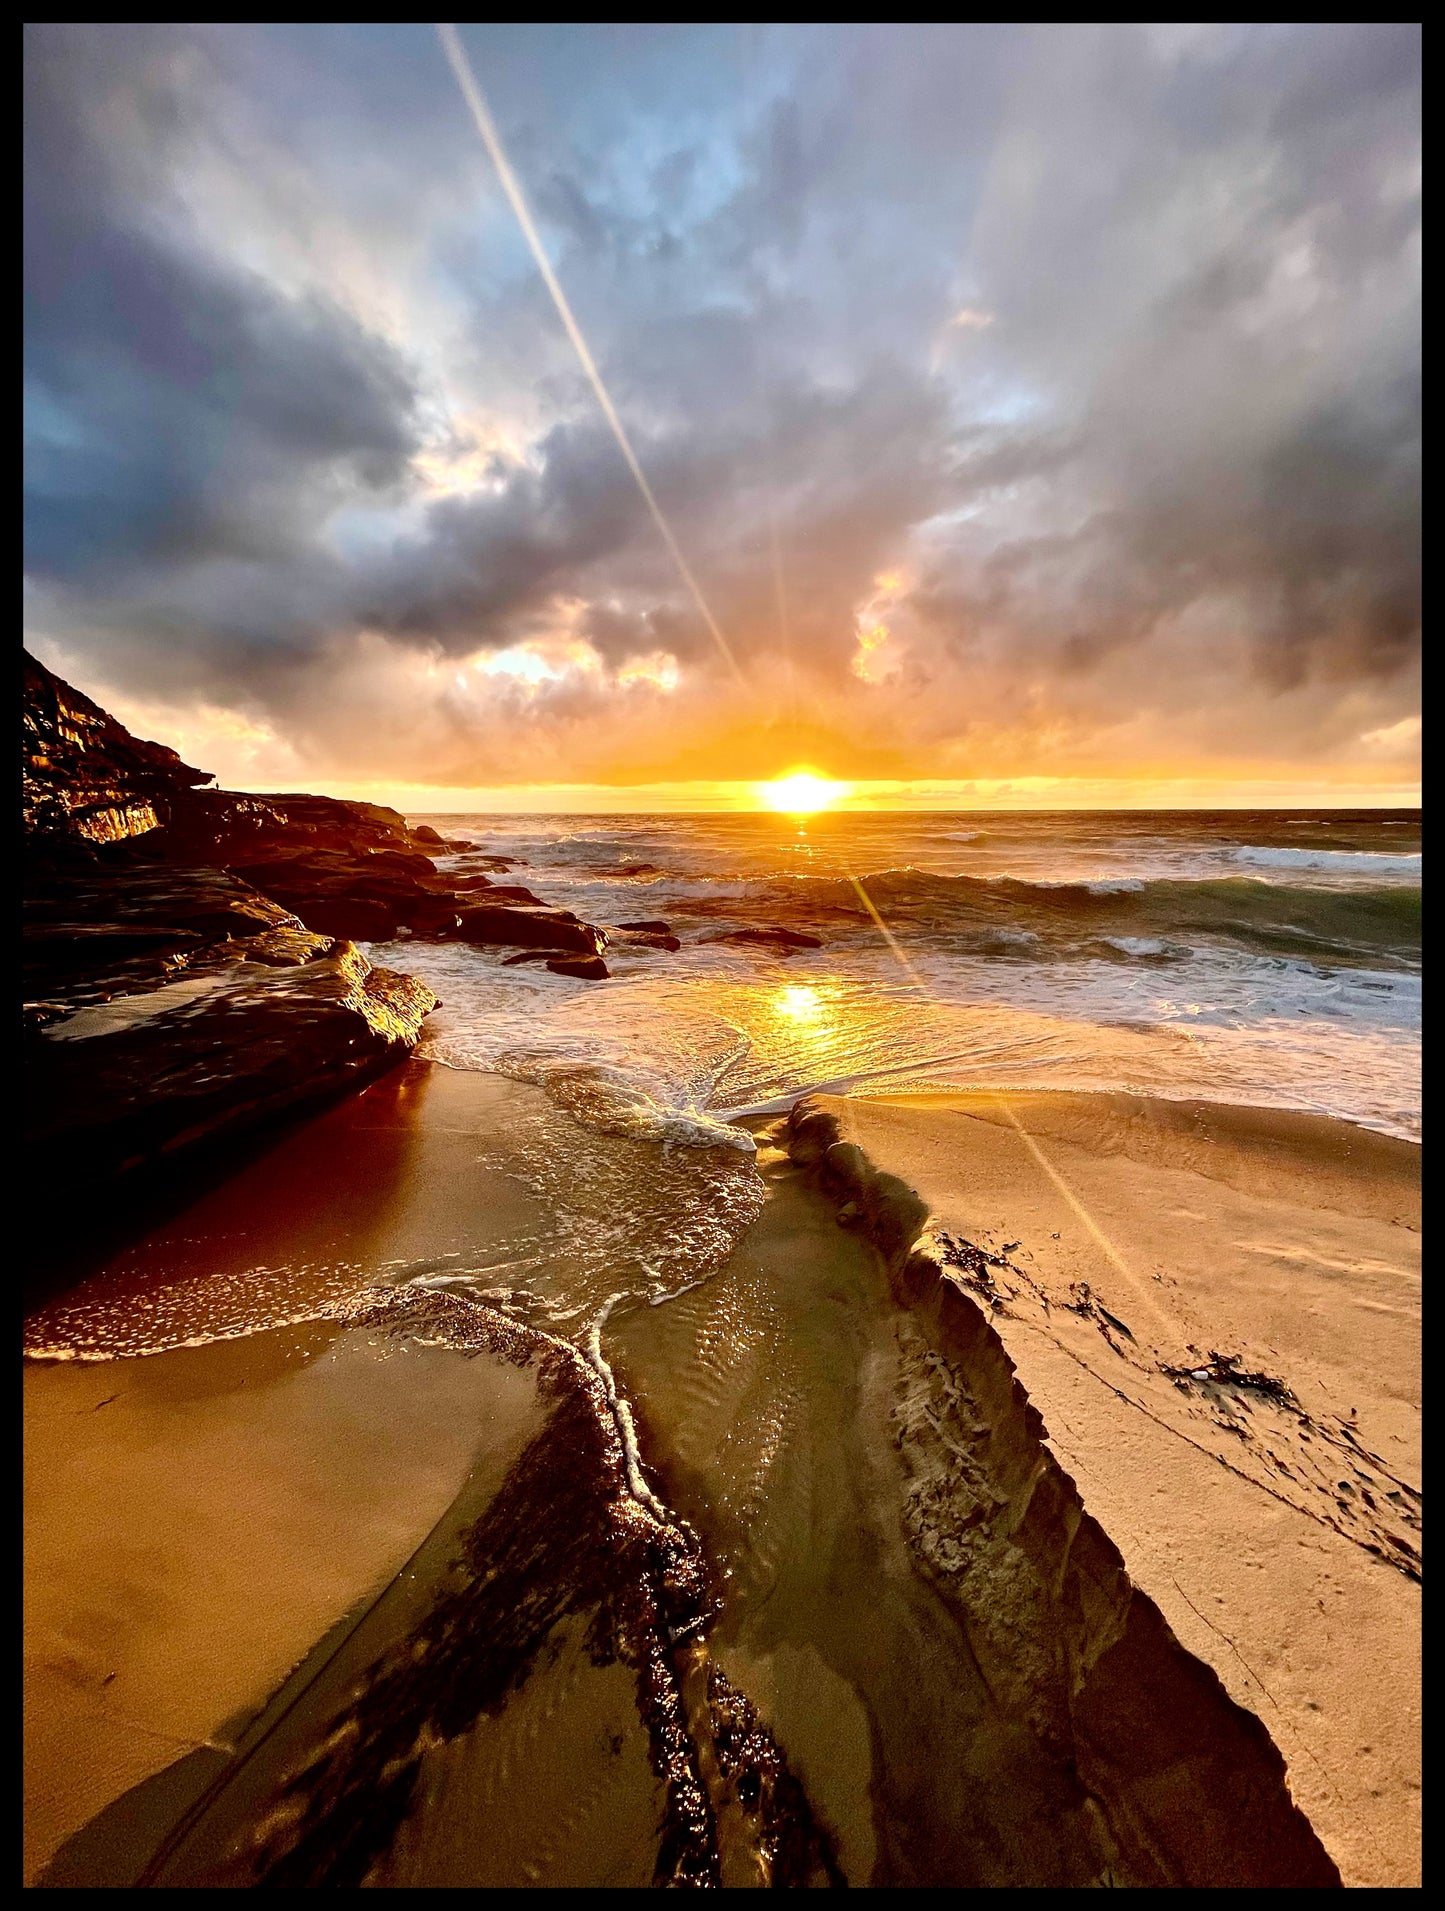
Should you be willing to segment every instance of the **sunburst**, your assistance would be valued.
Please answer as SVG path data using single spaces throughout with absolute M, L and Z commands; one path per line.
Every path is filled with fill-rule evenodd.
M 851 785 L 820 777 L 811 771 L 800 769 L 773 781 L 759 785 L 758 794 L 763 806 L 785 814 L 808 815 L 826 809 L 850 793 Z

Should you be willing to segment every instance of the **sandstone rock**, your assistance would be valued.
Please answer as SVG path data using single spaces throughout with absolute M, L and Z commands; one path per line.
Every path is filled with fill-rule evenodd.
M 28 835 L 95 844 L 147 834 L 168 818 L 170 801 L 212 780 L 208 773 L 189 767 L 171 749 L 135 738 L 125 727 L 30 656 L 23 653 L 22 738 L 23 824 Z
M 644 931 L 622 925 L 617 925 L 608 929 L 609 939 L 620 939 L 623 944 L 636 949 L 654 949 L 675 952 L 682 947 L 680 939 L 670 933 Z
M 559 975 L 591 980 L 609 979 L 609 971 L 605 962 L 600 956 L 565 955 L 548 957 L 545 962 L 548 970 Z
M 26 1040 L 27 1170 L 58 1188 L 114 1179 L 195 1144 L 354 1086 L 409 1054 L 436 997 L 419 981 L 371 966 L 353 945 L 285 928 L 223 946 L 181 978 L 151 991 L 75 1010 Z
M 413 834 L 400 813 L 387 807 L 358 801 L 303 794 L 267 795 L 263 800 L 282 815 L 292 836 L 305 836 L 309 846 L 338 849 L 353 853 L 360 848 L 419 853 L 413 840 Z
M 588 979 L 609 979 L 610 973 L 601 957 L 570 953 L 560 950 L 528 949 L 504 958 L 503 966 L 519 966 L 535 962 L 542 963 L 554 973 Z
M 144 867 L 95 868 L 79 873 L 41 873 L 27 883 L 24 906 L 27 923 L 113 923 L 153 927 L 160 925 L 199 933 L 211 940 L 254 934 L 267 927 L 295 925 L 295 915 L 233 873 L 208 867 L 156 869 Z
M 225 957 L 236 955 L 249 962 L 257 962 L 276 967 L 295 967 L 334 953 L 337 945 L 335 939 L 303 929 L 282 926 L 229 945 L 220 952 Z
M 445 838 L 431 826 L 423 824 L 410 827 L 411 839 L 430 853 L 437 851 L 447 854 L 463 854 L 472 850 L 473 844 L 465 839 Z
M 408 912 L 408 926 L 401 933 L 413 932 L 418 935 L 430 938 L 451 936 L 459 926 L 461 910 L 466 906 L 467 898 L 450 896 L 442 898 L 418 898 Z
M 206 789 L 171 797 L 161 831 L 146 841 L 145 853 L 155 858 L 236 866 L 278 856 L 327 853 L 356 857 L 378 852 L 409 857 L 416 872 L 434 880 L 437 872 L 426 851 L 433 846 L 418 838 L 398 812 L 376 805 L 341 799 L 290 794 L 257 796 L 240 792 Z
M 621 930 L 665 935 L 671 933 L 671 926 L 669 922 L 661 919 L 647 919 L 624 922 L 617 925 Z
M 228 873 L 212 869 L 84 869 L 77 872 L 50 871 L 32 877 L 24 902 L 22 940 L 26 996 L 49 996 L 71 1001 L 104 999 L 112 994 L 153 986 L 214 944 L 272 929 L 300 927 L 294 915 Z
M 488 890 L 487 903 L 522 903 L 543 906 L 542 899 L 525 886 L 492 884 Z
M 324 797 L 258 797 L 197 787 L 210 780 L 167 749 L 137 740 L 105 712 L 27 657 L 23 717 L 26 884 L 24 919 L 26 1169 L 59 1196 L 169 1157 L 197 1142 L 348 1088 L 409 1054 L 435 998 L 421 982 L 372 966 L 341 932 L 384 935 L 406 919 L 435 934 L 456 926 L 457 901 L 396 811 Z M 260 882 L 232 873 L 243 862 Z
M 30 889 L 26 914 L 26 1022 L 59 1040 L 59 1022 L 72 1010 L 164 996 L 239 960 L 232 945 L 264 933 L 270 950 L 291 946 L 271 933 L 282 929 L 332 942 L 457 934 L 476 943 L 598 960 L 607 933 L 541 901 L 529 888 L 492 881 L 517 859 L 487 854 L 380 805 L 295 793 L 257 795 L 200 787 L 211 779 L 160 746 L 144 743 L 33 660 L 25 660 L 25 792 Z M 460 854 L 465 873 L 440 872 L 428 851 Z M 250 969 L 277 968 L 278 958 L 257 949 Z
M 161 821 L 163 826 L 145 839 L 139 854 L 152 861 L 222 865 L 254 858 L 287 840 L 287 820 L 268 798 L 215 789 L 199 789 L 173 796 Z
M 320 932 L 365 940 L 390 939 L 402 924 L 419 933 L 440 933 L 455 927 L 457 904 L 448 886 L 440 880 L 430 860 L 417 852 L 386 849 L 351 851 L 316 848 L 283 849 L 257 860 L 234 865 L 241 875 L 295 912 L 308 926 Z
M 388 904 L 364 898 L 342 898 L 331 900 L 307 900 L 297 906 L 304 911 L 304 921 L 318 933 L 358 941 L 389 941 L 395 939 L 400 927 L 396 910 Z
M 587 955 L 600 955 L 607 942 L 605 931 L 579 920 L 572 912 L 556 908 L 513 904 L 466 907 L 461 912 L 457 934 L 460 939 L 479 944 L 566 950 Z

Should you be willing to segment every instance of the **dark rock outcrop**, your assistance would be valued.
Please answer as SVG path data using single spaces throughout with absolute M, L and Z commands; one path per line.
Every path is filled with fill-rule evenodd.
M 347 1089 L 408 1055 L 436 998 L 422 983 L 374 966 L 339 931 L 361 932 L 357 913 L 340 921 L 340 905 L 371 909 L 365 931 L 390 934 L 402 916 L 448 928 L 457 920 L 451 894 L 397 812 L 303 796 L 257 797 L 201 787 L 211 780 L 165 748 L 137 739 L 99 707 L 26 656 L 23 679 L 25 1110 L 24 1164 L 32 1179 L 68 1191 L 108 1181 L 216 1136 Z
M 458 902 L 427 857 L 413 850 L 390 848 L 349 850 L 318 847 L 268 845 L 269 853 L 230 865 L 246 880 L 265 890 L 319 932 L 376 940 L 390 939 L 402 925 L 419 934 L 442 934 L 456 927 Z
M 117 1175 L 210 1136 L 358 1082 L 409 1053 L 436 998 L 419 982 L 370 965 L 353 942 L 455 935 L 474 943 L 534 951 L 559 973 L 605 977 L 606 932 L 516 886 L 493 882 L 514 859 L 482 855 L 381 805 L 303 794 L 256 795 L 207 787 L 213 780 L 165 748 L 139 738 L 28 655 L 24 660 L 23 761 L 25 844 L 24 966 L 29 1156 L 37 1171 L 81 1181 Z M 466 873 L 438 870 L 434 853 L 466 853 Z
M 568 910 L 540 905 L 488 904 L 481 906 L 470 905 L 462 910 L 457 934 L 461 940 L 484 945 L 536 948 L 599 956 L 607 945 L 606 931 L 582 921 Z
M 227 872 L 210 869 L 83 869 L 33 878 L 23 904 L 22 953 L 27 1025 L 38 1027 L 71 1008 L 161 986 L 213 948 L 269 931 L 302 927 L 294 915 Z
M 546 966 L 549 971 L 559 975 L 588 980 L 608 980 L 610 973 L 601 956 L 564 955 L 546 957 Z
M 553 973 L 589 980 L 610 979 L 610 971 L 602 957 L 544 948 L 524 950 L 503 958 L 503 966 L 510 967 L 540 963 Z
M 474 942 L 599 954 L 607 937 L 566 910 L 553 910 L 529 888 L 493 882 L 514 859 L 473 853 L 470 843 L 445 839 L 430 825 L 411 828 L 401 814 L 382 805 L 297 793 L 256 795 L 204 787 L 211 779 L 162 747 L 138 740 L 106 713 L 27 656 L 25 666 L 25 809 L 29 863 L 53 883 L 76 871 L 144 864 L 229 870 L 317 933 L 366 941 L 390 940 L 403 928 L 415 936 L 459 935 Z M 434 852 L 466 852 L 471 867 L 443 875 L 432 858 Z
M 420 981 L 371 965 L 353 945 L 282 925 L 254 937 L 220 943 L 156 986 L 76 1009 L 31 1035 L 26 1046 L 27 1108 L 25 1166 L 43 1184 L 78 1188 L 155 1164 L 180 1150 L 360 1084 L 408 1056 L 436 999 Z
M 261 796 L 223 790 L 198 790 L 170 803 L 166 828 L 143 844 L 141 854 L 162 859 L 212 862 L 233 868 L 279 858 L 342 856 L 352 861 L 382 855 L 408 857 L 413 876 L 441 884 L 426 840 L 417 836 L 399 813 L 379 805 L 326 797 L 268 794 Z
M 205 941 L 252 935 L 265 928 L 294 923 L 292 913 L 233 873 L 209 867 L 96 868 L 60 877 L 40 875 L 28 885 L 24 905 L 26 937 L 42 929 L 70 934 L 85 926 L 95 930 L 108 924 L 123 929 L 176 933 L 178 944 L 193 935 Z
M 438 850 L 445 854 L 462 854 L 472 851 L 473 845 L 468 839 L 445 839 L 435 829 L 428 825 L 411 826 L 412 839 L 424 845 L 430 850 Z
M 663 950 L 675 953 L 682 946 L 679 938 L 669 932 L 659 932 L 643 931 L 619 925 L 608 928 L 609 941 L 617 942 L 621 947 L 637 950 Z
M 486 904 L 503 903 L 520 903 L 547 907 L 534 892 L 525 886 L 489 884 Z
M 794 950 L 819 948 L 824 946 L 823 938 L 811 933 L 792 930 L 781 927 L 757 927 L 729 931 L 703 938 L 705 941 L 742 943 L 774 948 L 789 953 Z

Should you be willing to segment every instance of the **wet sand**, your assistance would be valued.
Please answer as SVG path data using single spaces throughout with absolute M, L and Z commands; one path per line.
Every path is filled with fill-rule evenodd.
M 496 1256 L 547 1225 L 535 1195 L 495 1167 L 495 1138 L 555 1115 L 532 1087 L 415 1064 L 287 1135 L 110 1256 L 40 1337 L 104 1338 L 122 1321 L 239 1335 L 263 1301 L 284 1326 L 138 1358 L 27 1366 L 28 1570 L 27 1877 L 55 1884 L 118 1883 L 198 1799 L 204 1803 L 155 1882 L 628 1885 L 695 1863 L 724 1883 L 1087 1884 L 1266 1880 L 1260 1864 L 1328 1884 L 1256 1713 L 1289 1758 L 1291 1784 L 1352 1882 L 1403 1882 L 1414 1852 L 1387 1785 L 1308 1784 L 1330 1751 L 1282 1661 L 1303 1646 L 1325 1726 L 1393 1680 L 1398 1712 L 1372 1741 L 1384 1775 L 1406 1768 L 1413 1669 L 1403 1617 L 1419 1588 L 1362 1548 L 1373 1528 L 1326 1527 L 1210 1461 L 1240 1500 L 1232 1561 L 1215 1560 L 1215 1504 L 1177 1459 L 1165 1468 L 1063 1392 L 1062 1369 L 1112 1401 L 1085 1365 L 1122 1361 L 1139 1396 L 1157 1381 L 1186 1419 L 1198 1403 L 1104 1344 L 1096 1320 L 1020 1302 L 941 1325 L 816 1178 L 764 1146 L 768 1202 L 720 1273 L 665 1305 L 630 1304 L 609 1321 L 600 1345 L 635 1413 L 649 1485 L 682 1526 L 659 1525 L 630 1499 L 597 1379 L 571 1351 L 538 1392 L 546 1355 L 487 1342 L 434 1290 L 435 1318 L 305 1320 L 395 1268 L 494 1278 Z M 840 1114 L 961 1233 L 1000 1220 L 1006 1245 L 1033 1228 L 1061 1260 L 1014 1258 L 1041 1283 L 1086 1279 L 1126 1321 L 1130 1310 L 1047 1205 L 1005 1148 L 1040 1168 L 1008 1123 L 962 1110 L 844 1103 Z M 1340 1229 L 1400 1233 L 1408 1157 L 1337 1164 L 1318 1207 L 1289 1194 L 1299 1154 L 1231 1143 L 1213 1176 L 1161 1163 L 1149 1137 L 1090 1157 L 1156 1209 L 1159 1176 L 1195 1181 L 1192 1268 L 1220 1262 L 1243 1223 L 1338 1258 Z M 1302 1608 L 1328 1576 L 1327 1608 L 1392 1628 L 1398 1654 L 1351 1660 Z M 1253 1602 L 1259 1637 L 1228 1606 L 1254 1552 L 1295 1603 Z M 1357 1399 L 1361 1443 L 1406 1440 L 1409 1401 Z M 1006 1341 L 1085 1507 L 1010 1385 L 987 1318 Z M 1262 1288 L 1246 1268 L 1220 1285 L 1224 1325 L 1242 1332 Z M 1270 1289 L 1270 1371 L 1284 1367 L 1292 1275 Z M 1196 1659 L 1180 1650 L 1131 1591 L 1109 1539 Z M 1190 1857 L 1158 1792 L 1158 1773 L 1189 1810 Z M 587 1138 L 622 1178 L 638 1144 Z M 1125 1771 L 1120 1736 L 1152 1743 L 1151 1771 Z M 1236 1771 L 1262 1818 L 1229 1805 Z M 1314 1414 L 1316 1375 L 1288 1375 Z M 1394 1838 L 1396 1877 L 1369 1854 Z
M 451 1119 L 443 1071 L 402 1071 L 291 1133 L 218 1185 L 202 1185 L 170 1218 L 117 1249 L 68 1302 L 81 1310 L 70 1337 L 84 1343 L 88 1320 L 141 1322 L 140 1342 L 160 1323 L 169 1337 L 238 1334 L 132 1359 L 25 1363 L 26 1725 L 25 1875 L 28 1881 L 94 1813 L 186 1752 L 229 1745 L 328 1629 L 378 1597 L 473 1474 L 498 1479 L 540 1419 L 534 1374 L 306 1315 L 358 1285 L 358 1269 L 476 1246 L 515 1221 L 526 1200 L 511 1183 L 475 1172 L 475 1138 L 516 1090 L 494 1078 L 458 1078 L 468 1116 Z M 247 1322 L 300 1316 L 293 1325 L 241 1334 Z M 440 1119 L 413 1119 L 432 1086 Z
M 26 1368 L 26 1879 L 83 1823 L 129 1788 L 202 1747 L 224 1752 L 318 1640 L 379 1597 L 470 1477 L 499 1480 L 539 1420 L 535 1376 L 498 1362 L 468 1363 L 444 1349 L 328 1327 L 275 1332 L 121 1363 Z

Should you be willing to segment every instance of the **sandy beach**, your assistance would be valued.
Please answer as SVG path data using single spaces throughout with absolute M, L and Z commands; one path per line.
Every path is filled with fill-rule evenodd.
M 719 1272 L 666 1305 L 623 1308 L 598 1341 L 635 1422 L 649 1495 L 698 1539 L 715 1616 L 664 1653 L 725 1882 L 758 1883 L 784 1860 L 819 1881 L 1006 1884 L 1171 1881 L 1170 1835 L 1100 1734 L 1088 1667 L 1097 1662 L 1194 1805 L 1196 1841 L 1232 1764 L 1285 1816 L 1259 1846 L 1298 1836 L 1260 1721 L 1287 1761 L 1290 1790 L 1349 1885 L 1411 1884 L 1418 1875 L 1418 1400 L 1417 1156 L 1410 1146 L 1322 1120 L 1098 1096 L 810 1102 L 928 1205 L 922 1248 L 971 1323 L 963 1337 L 816 1169 L 798 1165 L 759 1121 L 763 1208 Z M 357 1688 L 392 1691 L 391 1653 L 443 1613 L 448 1652 L 478 1623 L 454 1579 L 459 1533 L 498 1548 L 496 1498 L 521 1465 L 541 1528 L 591 1474 L 559 1456 L 563 1407 L 593 1375 L 539 1395 L 540 1349 L 461 1332 L 445 1280 L 358 1322 L 344 1297 L 405 1270 L 467 1270 L 548 1219 L 495 1150 L 530 1121 L 567 1121 L 531 1086 L 415 1063 L 289 1134 L 108 1257 L 86 1282 L 32 1317 L 27 1368 L 27 1878 L 44 1883 L 129 1883 L 190 1811 L 201 1828 L 171 1854 L 166 1882 L 247 1882 L 278 1793 L 333 1738 Z M 630 1647 L 599 1664 L 585 1642 L 618 1595 L 570 1556 L 535 1570 L 570 1588 L 498 1690 L 461 1724 L 418 1728 L 422 1774 L 401 1831 L 373 1851 L 337 1803 L 307 1806 L 371 1883 L 646 1883 L 670 1806 Z M 1156 1736 L 1165 1690 L 1183 1676 L 1201 1764 Z M 1105 1649 L 1129 1614 L 1156 1610 L 1179 1643 Z M 1056 1580 L 999 1631 L 1000 1589 L 1024 1571 Z M 746 1741 L 768 1773 L 769 1818 L 727 1759 Z M 88 1352 L 125 1322 L 138 1351 L 110 1359 L 53 1357 Z M 1240 1357 L 1221 1382 L 1164 1373 L 1218 1354 Z M 589 1137 L 621 1177 L 642 1143 Z M 1288 1397 L 1228 1384 L 1240 1372 L 1282 1382 Z M 983 1474 L 958 1473 L 952 1451 L 982 1454 Z M 1043 1428 L 1008 1391 L 1009 1360 Z
M 989 1270 L 1008 1294 L 991 1318 L 1048 1430 L 1050 1445 L 1177 1634 L 1269 1728 L 1289 1761 L 1291 1786 L 1351 1885 L 1408 1886 L 1420 1878 L 1420 1586 L 1413 1580 L 1420 1484 L 1420 1154 L 1412 1145 L 1318 1117 L 1110 1095 L 1014 1094 L 827 1103 L 844 1133 L 925 1197 L 934 1226 L 1007 1256 L 1015 1269 Z M 1159 1364 L 1201 1369 L 1215 1350 L 1286 1382 L 1299 1406 L 1283 1410 L 1258 1393 L 1199 1382 L 1180 1389 Z M 1097 1307 L 1071 1312 L 1086 1284 Z
M 24 30 L 25 518 L 20 713 L 24 1889 L 1400 1889 L 1422 1887 L 1422 708 L 1418 22 L 382 22 L 28 22 Z

